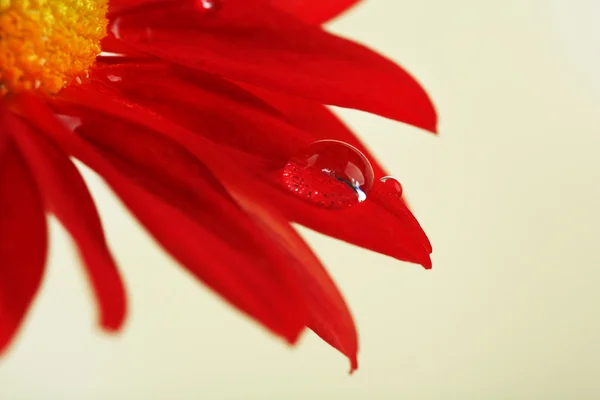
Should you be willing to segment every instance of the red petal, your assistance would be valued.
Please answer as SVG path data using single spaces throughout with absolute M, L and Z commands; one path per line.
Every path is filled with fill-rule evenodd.
M 162 70 L 162 83 L 155 88 L 145 84 L 150 74 L 141 66 L 137 66 L 130 72 L 116 68 L 108 69 L 105 73 L 113 72 L 121 79 L 113 86 L 125 88 L 136 103 L 149 106 L 181 125 L 161 130 L 162 134 L 169 136 L 181 143 L 215 170 L 221 173 L 237 168 L 236 174 L 254 183 L 255 190 L 270 194 L 266 197 L 292 220 L 329 235 L 406 261 L 417 262 L 428 268 L 432 265 L 429 256 L 431 248 L 426 236 L 404 204 L 394 204 L 401 209 L 396 213 L 390 213 L 388 208 L 380 206 L 377 194 L 373 194 L 368 202 L 352 209 L 341 212 L 331 212 L 303 202 L 281 187 L 278 180 L 271 173 L 283 167 L 288 157 L 314 140 L 315 136 L 284 123 L 274 115 L 258 110 L 239 96 L 232 98 L 237 100 L 237 109 L 232 99 L 224 99 L 189 83 L 179 83 L 169 75 L 169 70 Z M 232 138 L 232 142 L 225 142 L 229 146 L 234 146 L 237 139 L 243 145 L 237 150 L 250 152 L 262 158 L 271 155 L 271 159 L 264 163 L 254 162 L 238 151 L 234 152 L 225 147 L 215 145 L 215 141 L 223 142 Z M 129 109 L 118 114 L 150 127 L 157 124 L 140 109 Z M 104 107 L 113 100 L 100 95 L 94 100 L 98 107 Z M 64 93 L 70 101 L 79 101 L 77 90 L 69 90 Z M 141 77 L 139 82 L 135 83 L 133 71 Z M 111 106 L 109 113 L 114 114 L 118 107 Z M 213 78 L 213 86 L 217 87 L 219 79 Z M 353 221 L 364 221 L 359 228 Z M 260 152 L 261 148 L 273 149 L 269 152 Z M 182 129 L 182 124 L 197 135 Z M 161 84 L 171 85 L 162 90 Z M 233 161 L 226 161 L 226 156 L 232 157 Z M 199 136 L 207 136 L 211 141 Z
M 326 22 L 336 17 L 359 2 L 359 0 L 270 0 L 272 4 L 294 15 L 298 18 L 308 23 L 321 24 Z
M 371 154 L 368 148 L 325 106 L 298 98 L 250 86 L 243 86 L 248 90 L 264 100 L 282 113 L 286 119 L 298 127 L 311 134 L 314 140 L 331 139 L 339 140 L 353 145 L 368 157 L 373 167 L 376 178 L 389 175 Z M 394 194 L 382 193 L 380 189 L 371 193 L 369 201 L 375 202 L 391 214 L 388 218 L 399 219 L 412 226 L 412 233 L 420 238 L 425 249 L 431 254 L 432 249 L 431 244 L 421 228 L 418 222 L 409 211 L 405 202 L 399 197 Z M 376 184 L 377 189 L 381 186 Z
M 228 0 L 216 11 L 200 11 L 191 0 L 183 2 L 166 2 L 145 12 L 123 14 L 114 18 L 113 22 L 119 37 L 137 49 L 171 61 L 235 80 L 310 99 L 316 102 L 360 109 L 392 118 L 432 131 L 436 130 L 436 115 L 433 105 L 423 88 L 405 71 L 387 59 L 360 45 L 327 33 L 317 26 L 304 23 L 264 1 Z
M 352 214 L 337 212 L 329 212 L 309 205 L 274 186 L 252 176 L 232 163 L 230 158 L 231 152 L 200 136 L 168 122 L 157 115 L 118 99 L 116 94 L 103 94 L 100 90 L 95 93 L 75 89 L 65 92 L 62 100 L 74 103 L 85 101 L 111 115 L 130 120 L 136 124 L 152 127 L 158 132 L 182 144 L 217 171 L 219 176 L 251 213 L 257 214 L 259 218 L 267 218 L 252 208 L 271 207 L 269 203 L 291 215 L 298 217 L 312 227 L 343 238 L 400 258 L 420 262 L 429 268 L 430 264 L 428 254 L 420 241 L 419 235 L 414 232 L 415 227 L 403 220 L 394 221 L 394 216 L 374 204 L 369 205 L 375 209 L 364 208 L 360 213 L 349 210 Z M 334 300 L 326 301 L 326 293 L 321 299 L 323 309 L 316 308 L 317 301 L 310 302 L 309 319 L 309 326 L 353 360 L 355 336 L 353 325 L 348 323 L 349 319 L 344 314 L 344 309 Z M 164 96 L 156 98 L 150 90 L 146 95 L 156 100 L 155 105 L 163 101 L 170 104 L 175 109 L 189 105 L 189 96 L 199 99 L 207 96 L 194 95 L 183 87 L 177 91 L 186 100 L 180 103 L 169 95 L 174 91 L 165 91 Z M 327 316 L 326 310 L 332 302 L 338 318 Z M 217 111 L 221 105 L 213 94 L 209 101 L 214 102 L 213 107 Z M 366 230 L 353 223 L 356 219 L 365 221 Z M 310 282 L 318 272 L 309 271 L 308 276 L 303 278 Z M 144 69 L 135 67 L 142 78 L 141 83 L 146 79 Z M 149 99 L 139 95 L 135 100 L 144 104 Z M 229 119 L 236 121 L 239 113 L 228 113 Z M 266 226 L 277 226 L 272 220 L 267 220 Z M 123 78 L 129 75 L 116 74 L 115 78 Z M 119 82 L 127 82 L 128 78 L 115 80 Z M 160 75 L 169 80 L 168 74 Z M 193 115 L 194 110 L 186 110 Z M 240 199 L 253 199 L 245 202 Z M 304 284 L 311 288 L 310 283 Z M 286 136 L 280 136 L 284 141 Z M 251 135 L 252 131 L 246 133 Z
M 163 246 L 193 274 L 236 306 L 291 342 L 295 341 L 305 322 L 305 311 L 300 302 L 299 288 L 288 266 L 290 260 L 263 238 L 246 215 L 236 207 L 208 170 L 180 146 L 137 124 L 131 124 L 116 118 L 103 118 L 102 114 L 80 108 L 73 109 L 82 120 L 82 125 L 78 132 L 95 142 L 101 153 L 76 135 L 66 133 L 45 111 L 29 101 L 27 111 L 38 116 L 36 122 L 42 124 L 58 143 L 102 175 L 129 208 Z M 89 106 L 96 106 L 94 94 L 81 89 L 80 93 Z M 124 103 L 116 104 L 108 102 L 102 106 L 119 107 L 119 112 L 134 113 L 134 107 L 122 110 Z M 93 122 L 99 122 L 100 131 L 94 128 Z
M 16 119 L 13 126 L 18 126 L 19 132 L 14 139 L 20 148 L 42 191 L 46 207 L 55 214 L 76 241 L 83 259 L 99 305 L 100 325 L 109 330 L 115 330 L 121 327 L 126 315 L 126 294 L 120 275 L 107 247 L 100 220 L 93 201 L 81 176 L 68 157 L 43 135 L 34 131 Z
M 307 136 L 304 132 L 297 132 L 281 121 L 266 118 L 259 113 L 273 114 L 274 110 L 242 90 L 214 77 L 198 82 L 201 76 L 185 76 L 197 83 L 202 83 L 204 87 L 193 86 L 191 82 L 183 82 L 175 79 L 170 69 L 153 65 L 140 65 L 133 68 L 124 68 L 120 66 L 111 66 L 96 70 L 92 79 L 106 81 L 112 76 L 112 88 L 117 87 L 135 97 L 136 102 L 151 103 L 154 109 L 159 109 L 181 124 L 184 120 L 193 124 L 196 132 L 210 135 L 211 139 L 252 153 L 277 159 L 284 149 L 275 147 L 289 142 L 283 139 L 295 135 Z M 236 179 L 236 185 L 231 188 L 235 198 L 253 216 L 255 221 L 278 244 L 302 263 L 292 263 L 306 295 L 309 317 L 307 325 L 325 340 L 349 357 L 353 370 L 357 367 L 357 339 L 355 326 L 349 311 L 334 283 L 313 253 L 275 208 L 268 206 L 269 201 L 261 196 L 261 191 L 256 191 L 252 179 Z M 114 130 L 104 124 L 102 132 L 95 136 L 104 143 Z M 118 140 L 124 148 L 135 148 L 144 141 L 131 136 L 132 146 Z M 272 137 L 272 146 L 265 146 L 265 137 Z M 97 98 L 94 103 L 107 104 L 109 100 Z M 156 75 L 163 78 L 159 81 L 155 80 Z M 76 91 L 70 91 L 70 95 L 77 95 Z M 289 140 L 296 146 L 298 141 Z M 264 125 L 265 120 L 272 125 Z M 287 151 L 294 151 L 294 146 Z M 240 115 L 247 116 L 244 120 Z M 282 162 L 286 161 L 285 155 Z
M 301 129 L 311 136 L 313 141 L 325 139 L 332 139 L 342 141 L 355 147 L 365 154 L 370 161 L 376 177 L 380 177 L 388 175 L 384 168 L 380 165 L 376 157 L 374 157 L 369 149 L 338 117 L 325 106 L 321 104 L 306 100 L 301 98 L 289 96 L 282 93 L 275 92 L 248 85 L 243 85 L 242 87 L 262 99 L 272 107 L 280 112 L 285 119 L 295 126 Z
M 351 372 L 358 368 L 357 354 L 358 350 L 358 341 L 355 324 L 345 301 L 329 275 L 316 256 L 281 214 L 265 200 L 263 193 L 255 190 L 252 183 L 241 180 L 236 180 L 234 185 L 230 186 L 231 193 L 236 199 L 255 219 L 256 223 L 272 236 L 273 240 L 277 242 L 298 259 L 302 260 L 302 264 L 297 264 L 295 270 L 303 288 L 308 311 L 307 326 L 324 340 L 349 358 L 351 365 Z
M 109 5 L 109 13 L 123 12 L 127 10 L 128 11 L 137 7 L 143 6 L 148 4 L 160 2 L 166 0 L 110 0 Z
M 225 145 L 239 153 L 243 160 L 266 163 L 266 167 L 277 168 L 285 163 L 290 156 L 298 150 L 298 144 L 308 145 L 313 139 L 307 133 L 297 129 L 287 123 L 279 112 L 259 98 L 220 78 L 181 68 L 175 68 L 163 65 L 140 65 L 129 66 L 117 65 L 98 68 L 92 74 L 92 80 L 105 83 L 102 87 L 109 87 L 127 95 L 132 102 L 143 105 L 165 116 L 181 125 L 193 127 L 193 131 L 204 136 L 219 145 Z M 77 95 L 76 91 L 68 89 L 62 94 L 64 99 Z
M 271 3 L 284 10 L 307 22 L 319 24 L 324 23 L 342 13 L 356 4 L 360 0 L 270 0 Z M 110 13 L 120 13 L 137 7 L 150 5 L 171 0 L 111 0 L 109 4 Z M 214 0 L 217 6 L 221 0 Z M 201 3 L 201 0 L 196 0 L 196 3 Z M 254 0 L 246 0 L 250 2 Z
M 8 136 L 9 128 L 7 119 L 9 112 L 0 105 L 0 353 L 5 351 L 20 326 L 39 287 L 43 276 L 47 247 L 46 221 L 40 197 L 34 181 L 21 156 Z
M 398 208 L 392 215 L 387 207 L 382 207 L 382 195 L 375 188 L 380 184 L 376 180 L 374 188 L 370 193 L 367 201 L 359 205 L 348 209 L 332 211 L 318 207 L 285 192 L 274 184 L 269 185 L 255 182 L 255 190 L 261 190 L 268 196 L 273 204 L 277 204 L 280 210 L 290 219 L 329 236 L 335 237 L 362 247 L 403 260 L 420 264 L 427 269 L 431 268 L 431 247 L 425 234 L 412 214 L 403 202 L 398 202 L 393 206 Z

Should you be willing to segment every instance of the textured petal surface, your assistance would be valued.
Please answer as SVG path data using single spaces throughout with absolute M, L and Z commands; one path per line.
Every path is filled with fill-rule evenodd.
M 404 70 L 385 58 L 360 45 L 327 33 L 317 26 L 305 23 L 264 1 L 229 0 L 213 10 L 200 9 L 193 0 L 178 2 L 164 2 L 135 14 L 124 13 L 113 16 L 112 32 L 118 38 L 135 48 L 168 60 L 228 78 L 313 100 L 320 103 L 366 110 L 432 131 L 436 130 L 436 115 L 433 105 L 423 88 Z
M 99 217 L 92 199 L 82 178 L 68 157 L 47 138 L 19 121 L 14 122 L 19 125 L 20 134 L 15 136 L 15 140 L 28 164 L 41 189 L 46 208 L 56 215 L 75 240 L 81 254 L 99 306 L 99 322 L 107 330 L 116 330 L 121 326 L 125 318 L 126 310 L 125 290 L 116 266 L 107 247 Z
M 353 6 L 359 2 L 359 0 L 270 0 L 272 4 L 294 15 L 298 18 L 310 23 L 320 24 L 329 21 Z
M 86 140 L 67 132 L 31 100 L 26 108 L 29 112 L 37 114 L 38 119 L 58 143 L 99 173 L 115 191 L 128 207 L 162 245 L 195 276 L 212 288 L 233 304 L 278 334 L 293 342 L 305 325 L 305 313 L 296 277 L 288 266 L 290 259 L 282 253 L 255 228 L 248 216 L 237 207 L 207 169 L 182 147 L 139 124 L 132 124 L 115 117 L 119 114 L 136 115 L 134 106 L 123 103 L 107 102 L 95 92 L 82 89 L 77 103 L 97 107 L 100 100 L 108 110 L 115 112 L 111 118 L 81 106 L 60 110 L 64 113 L 73 113 L 81 119 L 81 125 L 77 130 Z M 146 123 L 152 125 L 159 122 L 146 113 Z M 103 125 L 101 130 L 95 129 L 100 119 Z
M 39 287 L 42 279 L 47 248 L 46 221 L 39 193 L 30 172 L 9 135 L 12 128 L 8 120 L 12 117 L 6 109 L 0 106 L 0 278 L 0 354 L 6 349 L 20 326 Z

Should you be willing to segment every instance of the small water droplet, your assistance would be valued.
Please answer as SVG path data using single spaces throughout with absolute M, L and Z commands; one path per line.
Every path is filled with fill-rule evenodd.
M 110 26 L 109 28 L 110 32 L 114 35 L 115 38 L 120 39 L 121 39 L 120 29 L 121 17 L 116 17 Z
M 198 3 L 200 7 L 207 10 L 214 9 L 217 5 L 217 0 L 199 0 Z
M 81 118 L 78 117 L 61 114 L 56 114 L 57 119 L 69 130 L 74 132 L 77 129 L 82 126 L 83 123 Z
M 106 77 L 112 82 L 118 82 L 122 81 L 122 77 L 116 75 L 110 74 L 109 73 Z
M 99 55 L 99 57 L 125 57 L 125 54 L 120 53 L 108 52 L 102 51 Z
M 353 206 L 364 201 L 373 184 L 374 176 L 373 170 L 368 160 L 359 150 L 344 142 L 333 140 L 322 140 L 313 143 L 303 151 L 291 158 L 283 169 L 282 184 L 292 193 L 312 203 L 325 208 L 340 209 Z
M 380 179 L 387 192 L 392 193 L 398 196 L 399 197 L 401 197 L 403 193 L 403 187 L 402 185 L 395 177 L 391 176 L 385 176 Z

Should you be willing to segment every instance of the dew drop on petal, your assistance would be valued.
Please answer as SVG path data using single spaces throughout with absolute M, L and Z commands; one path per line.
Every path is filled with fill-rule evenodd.
M 115 38 L 120 39 L 121 39 L 120 27 L 121 19 L 122 18 L 118 17 L 113 20 L 108 29 L 112 33 Z
M 61 114 L 56 114 L 57 119 L 70 131 L 74 131 L 78 129 L 83 124 L 82 119 L 78 117 Z
M 321 207 L 333 209 L 341 209 L 353 206 L 366 200 L 368 193 L 373 185 L 374 173 L 369 161 L 359 150 L 344 142 L 333 140 L 322 140 L 313 143 L 289 160 L 283 169 L 282 180 L 282 185 L 295 195 Z
M 403 188 L 401 183 L 395 178 L 391 176 L 385 176 L 380 179 L 380 180 L 383 184 L 384 189 L 385 188 L 386 192 L 394 194 L 398 196 L 399 197 L 401 197 L 403 193 Z
M 161 41 L 165 34 L 165 20 L 185 20 L 184 24 L 191 24 L 194 19 L 210 15 L 222 7 L 222 0 L 154 0 L 156 1 L 136 2 L 130 6 L 124 5 L 119 15 L 111 19 L 107 31 L 116 38 L 127 41 L 142 42 L 154 42 Z
M 197 0 L 197 4 L 202 8 L 206 10 L 211 10 L 216 8 L 218 1 L 216 0 Z
M 122 81 L 122 77 L 112 74 L 108 74 L 106 77 L 112 82 L 118 82 Z

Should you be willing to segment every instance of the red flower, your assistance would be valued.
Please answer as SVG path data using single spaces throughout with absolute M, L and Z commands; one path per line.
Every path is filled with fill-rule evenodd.
M 100 325 L 109 330 L 119 330 L 127 313 L 125 289 L 105 241 L 99 217 L 85 184 L 68 156 L 76 157 L 100 174 L 158 242 L 190 272 L 235 306 L 292 344 L 306 326 L 351 359 L 352 370 L 357 367 L 357 337 L 353 320 L 335 285 L 314 254 L 290 226 L 290 220 L 354 244 L 429 268 L 431 247 L 423 231 L 401 199 L 397 182 L 372 180 L 387 175 L 371 156 L 370 163 L 352 147 L 337 142 L 311 143 L 325 138 L 343 141 L 369 155 L 363 145 L 323 104 L 361 109 L 433 131 L 437 122 L 432 104 L 419 84 L 398 66 L 362 46 L 327 33 L 318 25 L 356 2 L 352 0 L 111 0 L 107 27 L 105 0 L 63 1 L 68 7 L 33 6 L 17 0 L 0 9 L 0 49 L 0 352 L 7 347 L 21 323 L 42 279 L 47 242 L 45 211 L 55 215 L 76 241 L 98 302 Z

